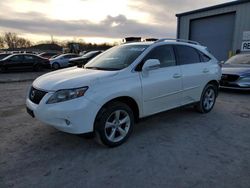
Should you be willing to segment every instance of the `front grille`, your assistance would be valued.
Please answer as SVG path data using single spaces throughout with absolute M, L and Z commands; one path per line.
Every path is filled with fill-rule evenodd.
M 221 81 L 226 82 L 233 82 L 238 80 L 239 78 L 239 76 L 237 75 L 223 74 L 222 73 Z
M 33 87 L 32 87 L 29 94 L 29 99 L 36 104 L 39 104 L 40 102 L 47 92 L 36 89 Z

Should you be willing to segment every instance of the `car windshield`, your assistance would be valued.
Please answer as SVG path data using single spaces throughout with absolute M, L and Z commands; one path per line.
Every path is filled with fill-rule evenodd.
M 9 56 L 3 58 L 2 60 L 4 60 L 9 59 L 9 58 L 14 56 L 12 53 L 11 55 L 7 55 Z
M 107 51 L 102 54 L 85 65 L 85 68 L 88 69 L 109 70 L 120 70 L 125 68 L 129 66 L 149 45 L 134 45 L 130 44 L 132 45 L 123 45 L 114 47 Z
M 240 64 L 250 64 L 250 54 L 238 54 L 240 55 L 236 55 L 232 57 L 228 60 L 224 63 L 226 64 L 235 64 L 233 65 Z

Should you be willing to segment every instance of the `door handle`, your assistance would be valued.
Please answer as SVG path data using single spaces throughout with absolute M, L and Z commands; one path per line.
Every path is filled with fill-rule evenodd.
M 203 68 L 203 73 L 208 73 L 209 71 L 209 69 L 205 68 L 204 70 Z
M 181 74 L 175 73 L 173 76 L 173 78 L 177 79 L 178 78 L 182 77 L 182 75 Z

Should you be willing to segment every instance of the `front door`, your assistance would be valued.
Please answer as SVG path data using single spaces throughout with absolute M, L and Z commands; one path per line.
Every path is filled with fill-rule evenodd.
M 155 113 L 173 108 L 179 106 L 181 101 L 182 93 L 182 76 L 180 71 L 180 67 L 176 65 L 176 61 L 175 56 L 173 49 L 171 45 L 164 45 L 153 48 L 149 54 L 144 58 L 143 62 L 149 59 L 158 59 L 160 62 L 160 68 L 140 72 L 140 77 L 142 86 L 143 104 L 143 110 L 144 116 L 150 115 Z

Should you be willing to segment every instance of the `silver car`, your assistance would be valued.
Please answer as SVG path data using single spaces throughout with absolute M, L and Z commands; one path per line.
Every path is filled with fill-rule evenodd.
M 79 57 L 79 55 L 70 53 L 66 54 L 63 54 L 51 59 L 50 60 L 50 64 L 52 68 L 56 70 L 57 69 L 65 67 L 68 67 L 69 59 Z
M 228 60 L 222 65 L 222 77 L 220 82 L 220 86 L 223 88 L 237 89 L 244 90 L 250 90 L 250 53 L 248 54 L 239 54 L 232 57 Z

